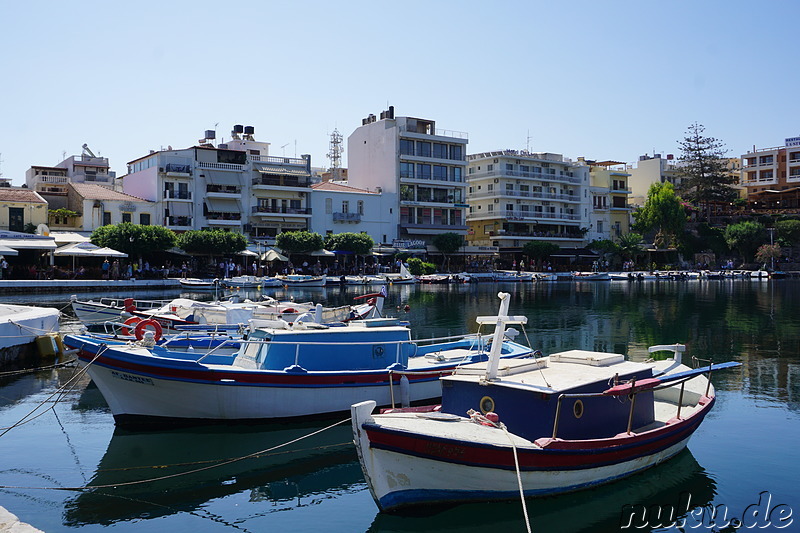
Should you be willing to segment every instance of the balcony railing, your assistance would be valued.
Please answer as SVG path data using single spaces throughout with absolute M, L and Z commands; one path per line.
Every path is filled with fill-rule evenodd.
M 333 222 L 360 222 L 362 214 L 356 213 L 335 212 L 331 215 L 333 215 Z
M 172 173 L 189 174 L 191 173 L 191 169 L 190 165 L 184 164 L 177 164 L 169 163 L 165 165 L 165 173 Z
M 311 183 L 310 178 L 306 177 L 284 176 L 261 176 L 257 177 L 254 177 L 252 181 L 252 185 L 257 186 L 272 186 L 295 187 L 309 187 Z
M 582 180 L 578 177 L 564 174 L 552 174 L 540 172 L 511 170 L 493 170 L 489 171 L 484 171 L 468 174 L 468 180 L 479 178 L 495 176 L 509 178 L 530 178 L 548 182 L 565 182 L 575 184 L 580 184 Z
M 581 202 L 580 196 L 574 195 L 541 192 L 535 191 L 517 191 L 499 190 L 485 192 L 471 193 L 468 196 L 472 198 L 495 197 L 500 197 L 504 196 L 513 197 L 537 199 Z
M 239 164 L 223 163 L 198 162 L 198 167 L 200 168 L 209 169 L 222 170 L 243 171 L 244 165 Z
M 294 165 L 301 166 L 305 168 L 307 166 L 307 162 L 305 159 L 297 158 L 291 158 L 272 156 L 250 155 L 249 158 L 253 161 L 264 163 L 269 163 L 283 165 Z
M 179 199 L 188 200 L 192 199 L 192 195 L 191 191 L 184 191 L 164 190 L 164 200 L 170 200 Z
M 41 176 L 38 178 L 41 183 L 58 184 L 64 184 L 68 183 L 68 178 L 65 176 Z
M 270 213 L 281 214 L 287 214 L 310 215 L 312 212 L 312 208 L 308 207 L 307 208 L 285 207 L 276 207 L 257 205 L 252 207 L 252 213 L 256 214 L 263 213 L 272 214 Z
M 239 187 L 228 186 L 212 185 L 206 185 L 206 193 L 213 193 L 236 194 L 241 194 L 241 188 Z
M 192 227 L 192 217 L 179 217 L 173 216 L 171 217 L 165 217 L 164 224 L 165 226 L 176 227 Z
M 218 220 L 237 221 L 241 220 L 242 213 L 217 212 L 209 212 L 204 216 L 208 220 Z

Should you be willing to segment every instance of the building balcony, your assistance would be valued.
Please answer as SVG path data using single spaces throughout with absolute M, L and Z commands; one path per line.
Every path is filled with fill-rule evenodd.
M 335 213 L 332 213 L 334 222 L 353 222 L 357 223 L 361 221 L 362 215 L 358 213 L 333 212 Z
M 180 228 L 184 229 L 192 227 L 192 217 L 182 217 L 172 216 L 170 217 L 165 217 L 164 221 L 164 225 L 169 228 Z
M 206 197 L 215 198 L 220 198 L 239 199 L 242 197 L 241 192 L 241 188 L 237 187 L 224 186 L 208 185 L 206 188 Z
M 472 221 L 482 220 L 491 220 L 504 219 L 510 221 L 535 222 L 551 223 L 555 221 L 558 222 L 566 222 L 575 223 L 581 220 L 581 216 L 574 214 L 569 214 L 511 211 L 499 210 L 497 211 L 488 211 L 485 213 L 470 213 L 468 219 Z
M 191 166 L 187 164 L 181 164 L 167 163 L 163 168 L 163 172 L 169 174 L 185 176 L 189 176 L 191 173 Z
M 273 175 L 262 175 L 253 178 L 252 185 L 254 189 L 280 187 L 285 187 L 298 188 L 298 187 L 307 188 L 311 186 L 311 178 L 307 176 Z
M 45 176 L 43 175 L 36 178 L 39 183 L 52 184 L 67 184 L 70 180 L 65 176 Z
M 409 234 L 423 234 L 432 235 L 449 232 L 459 233 L 462 232 L 466 232 L 468 226 L 464 225 L 427 223 L 412 223 L 406 222 L 401 219 L 400 223 L 400 227 L 404 229 Z
M 515 198 L 523 198 L 549 200 L 563 201 L 580 203 L 581 199 L 576 195 L 549 193 L 534 191 L 514 191 L 498 189 L 492 191 L 469 193 L 468 196 L 470 199 L 485 198 L 500 198 L 504 197 Z
M 191 191 L 184 191 L 164 190 L 164 200 L 192 200 L 192 195 Z
M 579 241 L 584 239 L 584 236 L 580 234 L 570 233 L 523 231 L 512 231 L 500 229 L 496 231 L 490 231 L 485 235 L 495 238 L 521 238 L 525 240 L 563 240 L 565 239 Z
M 210 211 L 205 214 L 205 217 L 209 222 L 214 221 L 240 221 L 243 213 L 233 212 L 216 212 Z
M 251 213 L 258 215 L 270 215 L 274 214 L 289 215 L 293 215 L 307 217 L 312 214 L 312 208 L 308 207 L 306 208 L 284 207 L 276 207 L 257 205 L 251 208 Z
M 243 171 L 245 165 L 230 163 L 220 163 L 202 162 L 198 162 L 198 168 L 204 169 L 217 170 Z
M 494 170 L 490 171 L 484 171 L 468 174 L 468 181 L 495 177 L 498 180 L 502 178 L 507 179 L 532 179 L 540 181 L 561 183 L 578 184 L 582 183 L 581 177 L 563 173 L 552 174 L 548 173 L 531 171 L 525 172 L 517 170 Z

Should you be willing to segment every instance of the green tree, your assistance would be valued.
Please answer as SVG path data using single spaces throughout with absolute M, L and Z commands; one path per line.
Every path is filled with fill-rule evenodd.
M 654 242 L 657 247 L 666 246 L 675 244 L 677 236 L 681 234 L 686 223 L 687 218 L 685 210 L 680 198 L 675 193 L 674 186 L 670 182 L 651 184 L 644 206 L 634 211 L 633 216 L 634 220 L 633 229 L 643 232 L 656 231 Z
M 681 150 L 679 171 L 681 179 L 679 191 L 682 197 L 698 206 L 702 213 L 701 217 L 706 221 L 710 221 L 711 207 L 714 203 L 722 202 L 729 203 L 738 197 L 733 185 L 736 178 L 727 168 L 727 162 L 724 156 L 726 151 L 722 142 L 715 138 L 704 135 L 705 127 L 695 122 L 689 126 L 682 141 L 678 141 Z
M 644 251 L 642 246 L 643 236 L 640 234 L 635 232 L 619 235 L 617 244 L 619 248 L 619 253 L 624 260 L 631 260 L 635 261 Z
M 411 274 L 416 276 L 434 273 L 436 269 L 435 265 L 431 263 L 425 262 L 421 259 L 412 257 L 408 259 L 408 269 Z
M 751 261 L 758 247 L 765 242 L 767 235 L 765 227 L 758 222 L 746 221 L 728 226 L 725 230 L 724 234 L 726 242 L 731 249 L 739 252 L 746 263 Z
M 778 241 L 787 246 L 793 246 L 796 244 L 800 243 L 800 220 L 792 219 L 780 220 L 774 224 Z
M 462 235 L 452 232 L 446 232 L 434 236 L 432 242 L 443 255 L 442 268 L 445 269 L 445 263 L 447 263 L 447 271 L 450 272 L 450 255 L 457 252 L 464 244 L 464 238 Z
M 103 247 L 107 247 L 127 253 L 130 257 L 146 255 L 154 252 L 166 250 L 176 245 L 176 236 L 173 231 L 162 226 L 132 224 L 127 222 L 119 224 L 102 226 L 94 230 L 89 238 L 93 244 Z
M 193 253 L 203 253 L 211 255 L 221 255 L 237 253 L 245 249 L 247 245 L 247 238 L 240 233 L 216 229 L 214 230 L 192 230 L 184 232 L 177 237 L 177 245 L 186 252 Z
M 756 250 L 755 258 L 758 263 L 766 264 L 767 263 L 773 264 L 774 259 L 779 259 L 782 254 L 781 246 L 777 244 L 763 244 Z
M 527 241 L 522 248 L 522 253 L 536 261 L 538 269 L 541 270 L 541 263 L 553 254 L 560 250 L 559 246 L 551 242 L 543 241 Z
M 276 238 L 276 244 L 280 249 L 289 254 L 298 253 L 309 253 L 313 251 L 322 249 L 324 245 L 323 237 L 319 233 L 304 231 L 295 231 L 293 232 L 283 232 L 278 234 Z
M 374 244 L 374 240 L 368 234 L 364 233 L 345 232 L 345 233 L 327 235 L 324 242 L 324 246 L 329 250 L 352 252 L 357 255 L 366 255 L 370 253 Z

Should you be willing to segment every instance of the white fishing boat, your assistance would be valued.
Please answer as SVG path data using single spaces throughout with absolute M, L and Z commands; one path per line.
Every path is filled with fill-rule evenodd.
M 460 365 L 487 360 L 489 344 L 502 359 L 530 357 L 534 350 L 512 340 L 518 331 L 499 329 L 491 336 L 479 333 L 427 344 L 412 338 L 408 324 L 396 319 L 368 319 L 342 324 L 322 324 L 297 320 L 292 326 L 283 320 L 252 321 L 249 335 L 242 341 L 240 350 L 232 355 L 221 355 L 214 351 L 174 351 L 146 342 L 127 344 L 108 344 L 88 336 L 67 335 L 64 341 L 67 346 L 79 350 L 78 356 L 106 399 L 117 423 L 195 421 L 250 421 L 264 419 L 283 419 L 346 412 L 352 403 L 373 398 L 379 405 L 399 405 L 439 398 L 442 394 L 438 376 L 451 373 Z
M 58 333 L 60 312 L 54 308 L 6 304 L 0 304 L 0 367 L 25 362 L 28 358 L 26 352 L 32 349 L 38 338 L 52 334 Z
M 674 351 L 674 359 L 643 363 L 626 361 L 624 355 L 574 350 L 534 359 L 501 361 L 493 351 L 488 362 L 463 366 L 450 376 L 442 377 L 442 404 L 425 408 L 391 410 L 375 414 L 376 401 L 354 404 L 351 410 L 354 438 L 365 479 L 380 510 L 392 510 L 403 506 L 508 499 L 530 497 L 570 492 L 612 482 L 668 460 L 686 447 L 690 438 L 715 403 L 715 391 L 710 382 L 711 371 L 740 365 L 734 362 L 693 369 L 681 363 L 682 344 L 653 348 Z M 495 317 L 484 317 L 485 323 L 524 324 L 527 317 L 507 317 L 507 306 Z
M 325 287 L 327 278 L 325 275 L 321 276 L 317 276 L 300 274 L 291 274 L 279 278 L 283 284 L 289 287 Z

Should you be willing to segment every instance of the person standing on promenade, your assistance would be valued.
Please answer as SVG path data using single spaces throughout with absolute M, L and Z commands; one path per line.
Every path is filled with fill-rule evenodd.
M 110 264 L 108 259 L 105 259 L 105 260 L 102 265 L 102 275 L 103 279 L 109 279 L 110 268 Z
M 0 256 L 0 279 L 5 279 L 7 275 L 8 264 L 4 256 Z
M 120 272 L 120 266 L 119 261 L 115 259 L 112 265 L 111 266 L 111 276 L 112 276 L 114 280 L 119 280 Z

